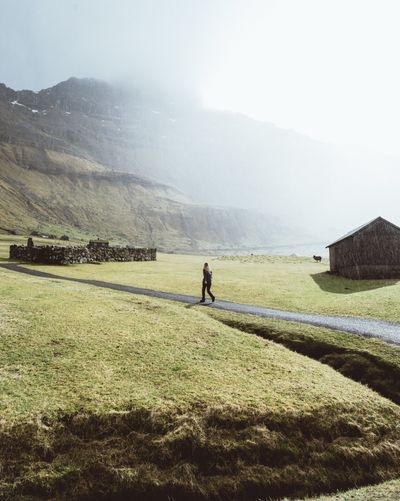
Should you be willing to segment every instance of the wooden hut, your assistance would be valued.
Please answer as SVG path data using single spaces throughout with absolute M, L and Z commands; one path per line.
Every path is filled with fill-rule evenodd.
M 348 278 L 359 279 L 396 278 L 400 277 L 400 227 L 397 226 L 381 217 L 377 218 L 359 227 L 348 233 L 328 246 L 330 258 L 330 271 Z

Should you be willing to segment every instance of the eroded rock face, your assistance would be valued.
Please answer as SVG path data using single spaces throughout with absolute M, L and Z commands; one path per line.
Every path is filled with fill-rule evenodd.
M 30 238 L 27 246 L 19 245 L 10 245 L 10 259 L 47 264 L 74 264 L 113 261 L 152 261 L 156 260 L 156 249 L 152 248 L 119 247 L 105 246 L 54 246 L 50 245 L 46 246 L 34 246 Z M 28 244 L 30 239 L 31 245 Z

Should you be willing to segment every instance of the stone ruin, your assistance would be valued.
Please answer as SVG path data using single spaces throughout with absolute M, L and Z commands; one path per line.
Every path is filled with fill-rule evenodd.
M 52 245 L 38 246 L 34 245 L 32 238 L 28 238 L 27 245 L 10 245 L 10 259 L 47 264 L 65 264 L 92 263 L 112 261 L 156 261 L 156 248 L 137 248 L 128 246 L 124 247 L 120 246 L 110 246 L 108 241 L 100 240 L 91 240 L 87 246 L 56 246 Z

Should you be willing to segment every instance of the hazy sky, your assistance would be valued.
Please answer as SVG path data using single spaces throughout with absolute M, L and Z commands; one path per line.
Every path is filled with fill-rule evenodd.
M 400 2 L 395 0 L 84 0 L 0 0 L 0 80 L 12 87 L 38 89 L 50 86 L 71 76 L 148 82 L 196 95 L 206 106 L 237 111 L 328 141 L 363 145 L 384 152 L 400 154 L 400 68 L 398 62 L 400 43 Z

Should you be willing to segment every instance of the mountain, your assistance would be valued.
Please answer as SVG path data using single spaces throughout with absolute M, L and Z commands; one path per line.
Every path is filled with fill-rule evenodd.
M 229 207 L 248 209 L 239 216 L 245 222 L 231 241 L 227 238 L 220 242 L 210 236 L 209 245 L 233 247 L 240 241 L 242 245 L 268 246 L 289 241 L 330 241 L 351 228 L 380 215 L 397 220 L 399 212 L 396 181 L 400 165 L 399 159 L 349 146 L 334 145 L 316 141 L 304 135 L 233 113 L 206 110 L 182 97 L 112 85 L 97 80 L 73 78 L 37 93 L 29 91 L 15 91 L 0 85 L 0 141 L 6 144 L 33 147 L 41 151 L 54 151 L 99 164 L 106 170 L 125 172 L 169 186 L 169 197 L 185 204 L 185 209 L 200 214 L 202 206 L 225 207 L 216 211 L 227 213 Z M 220 228 L 230 224 L 217 218 Z M 198 226 L 191 217 L 191 231 Z M 194 243 L 199 238 L 190 236 Z
M 153 245 L 164 250 L 191 251 L 264 247 L 278 242 L 284 231 L 277 221 L 258 212 L 229 207 L 218 207 L 195 203 L 183 192 L 165 183 L 171 178 L 162 174 L 157 157 L 157 149 L 154 144 L 155 131 L 148 117 L 157 114 L 148 109 L 149 103 L 142 97 L 99 81 L 72 79 L 37 93 L 30 91 L 15 91 L 0 84 L 0 227 L 47 232 L 65 232 L 80 235 L 97 235 L 139 245 Z M 140 150 L 147 152 L 141 157 Z

